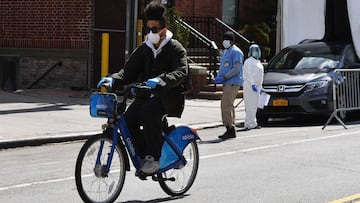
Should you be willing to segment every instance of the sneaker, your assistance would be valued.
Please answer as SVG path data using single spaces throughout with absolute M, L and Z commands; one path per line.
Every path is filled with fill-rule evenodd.
M 242 131 L 248 131 L 254 129 L 261 129 L 261 126 L 258 125 L 252 128 L 246 127 L 241 130 Z
M 219 138 L 224 140 L 226 139 L 235 138 L 236 136 L 235 128 L 233 127 L 231 128 L 230 128 L 222 135 L 217 137 L 219 137 Z
M 144 173 L 147 174 L 153 174 L 160 168 L 160 164 L 159 161 L 154 161 L 154 157 L 153 157 L 149 155 L 147 155 L 146 157 L 145 155 L 144 163 L 140 170 Z

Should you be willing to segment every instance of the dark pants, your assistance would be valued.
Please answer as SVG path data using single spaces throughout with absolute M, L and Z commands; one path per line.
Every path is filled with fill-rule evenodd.
M 125 118 L 129 129 L 134 139 L 136 149 L 141 158 L 143 158 L 147 155 L 153 156 L 156 161 L 160 159 L 163 140 L 161 133 L 162 122 L 162 118 L 164 114 L 163 106 L 158 98 L 154 97 L 147 101 L 136 101 L 130 105 L 128 109 L 125 114 Z

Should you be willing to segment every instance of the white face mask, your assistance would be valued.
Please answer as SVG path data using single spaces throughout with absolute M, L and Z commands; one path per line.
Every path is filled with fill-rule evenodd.
M 147 37 L 152 44 L 157 44 L 160 40 L 160 34 L 159 34 L 161 31 L 158 33 L 153 33 L 151 30 L 147 35 Z
M 230 40 L 223 40 L 223 46 L 226 50 L 227 49 L 231 46 L 231 44 Z

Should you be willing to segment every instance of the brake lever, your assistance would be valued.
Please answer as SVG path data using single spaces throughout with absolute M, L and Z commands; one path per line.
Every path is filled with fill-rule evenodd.
M 106 91 L 108 92 L 112 92 L 112 87 L 111 83 L 105 83 L 101 86 L 105 87 Z

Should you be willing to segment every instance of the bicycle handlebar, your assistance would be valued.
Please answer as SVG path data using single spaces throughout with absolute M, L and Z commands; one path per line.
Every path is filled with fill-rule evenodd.
M 142 92 L 146 92 L 153 93 L 157 90 L 155 89 L 157 88 L 153 89 L 150 87 L 146 86 L 144 82 L 140 83 L 139 82 L 135 83 L 132 83 L 127 85 L 123 85 L 118 89 L 113 89 L 113 87 L 107 83 L 102 84 L 101 86 L 105 88 L 108 93 L 113 93 L 119 96 L 122 96 L 122 99 L 119 99 L 118 102 L 120 103 L 120 107 L 122 111 L 125 111 L 127 104 L 126 106 L 127 99 L 132 98 L 134 98 L 136 94 L 140 94 Z M 135 89 L 135 91 L 132 90 Z

